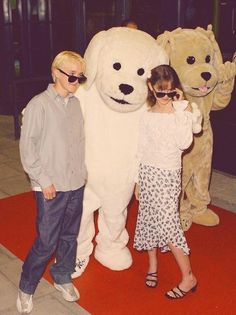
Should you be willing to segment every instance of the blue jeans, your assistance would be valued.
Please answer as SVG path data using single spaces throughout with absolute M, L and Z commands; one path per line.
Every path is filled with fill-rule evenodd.
M 71 282 L 71 275 L 74 271 L 75 265 L 77 245 L 77 239 L 79 231 L 82 213 L 84 186 L 79 189 L 74 191 L 64 192 L 57 192 L 56 197 L 51 200 L 45 200 L 43 196 L 42 192 L 36 192 L 37 213 L 36 224 L 38 234 L 29 253 L 28 254 L 23 265 L 19 287 L 22 291 L 28 294 L 34 294 L 34 293 L 39 282 L 52 255 L 56 252 L 56 262 L 50 267 L 50 272 L 54 281 L 59 284 L 62 284 Z

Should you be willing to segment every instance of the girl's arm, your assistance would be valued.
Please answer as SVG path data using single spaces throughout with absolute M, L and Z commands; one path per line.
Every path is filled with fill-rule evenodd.
M 44 113 L 42 105 L 40 100 L 38 97 L 34 97 L 29 103 L 24 110 L 23 113 L 21 132 L 20 140 L 19 144 L 20 152 L 21 162 L 25 171 L 29 176 L 33 180 L 38 183 L 41 188 L 45 188 L 51 186 L 52 182 L 46 171 L 43 166 L 39 154 L 39 149 L 41 138 L 41 132 L 43 128 L 44 117 Z
M 143 116 L 140 118 L 138 136 L 138 140 L 137 149 L 135 157 L 136 168 L 135 175 L 135 183 L 138 183 L 138 180 L 139 166 L 142 159 L 143 154 L 145 146 L 145 135 L 146 131 L 144 119 L 144 116 Z
M 193 126 L 192 115 L 191 110 L 192 110 L 191 106 L 188 101 L 184 100 L 180 100 L 182 101 L 173 101 L 173 106 L 175 110 L 175 114 L 174 112 L 175 118 L 176 130 L 174 136 L 176 142 L 178 147 L 180 150 L 184 150 L 188 148 L 191 144 L 193 140 L 193 132 L 192 130 Z

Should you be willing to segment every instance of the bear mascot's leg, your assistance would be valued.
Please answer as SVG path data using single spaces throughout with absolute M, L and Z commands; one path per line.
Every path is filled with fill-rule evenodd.
M 72 279 L 80 276 L 86 268 L 89 261 L 89 257 L 93 250 L 93 244 L 92 242 L 95 234 L 94 213 L 101 205 L 99 199 L 95 194 L 89 187 L 89 185 L 87 185 L 84 192 L 83 211 L 81 222 L 80 231 L 77 240 L 77 252 L 75 272 L 72 275 Z
M 130 267 L 132 263 L 132 257 L 129 250 L 126 245 L 127 245 L 129 238 L 126 228 L 127 212 L 127 207 L 132 196 L 133 192 L 133 186 L 132 186 L 119 193 L 114 193 L 114 196 L 111 195 L 111 198 L 107 198 L 103 200 L 103 204 L 99 211 L 98 224 L 99 232 L 96 238 L 97 245 L 95 251 L 95 257 L 100 263 L 109 268 L 113 270 L 122 270 L 126 269 Z
M 133 185 L 118 193 L 110 194 L 110 199 L 106 194 L 106 199 L 102 200 L 90 189 L 89 185 L 85 188 L 83 210 L 80 233 L 77 240 L 78 244 L 77 249 L 76 270 L 72 275 L 72 279 L 80 276 L 86 268 L 89 261 L 89 257 L 93 250 L 93 244 L 92 242 L 95 234 L 94 213 L 99 208 L 98 221 L 98 234 L 96 238 L 97 245 L 95 249 L 95 258 L 103 265 L 113 270 L 123 270 L 129 268 L 132 263 L 132 257 L 129 250 L 126 246 L 128 242 L 129 238 L 126 228 L 125 228 L 127 216 L 127 207 L 132 196 L 133 192 Z
M 192 223 L 195 223 L 207 226 L 214 226 L 219 224 L 219 217 L 211 210 L 207 208 L 207 207 L 210 202 L 209 187 L 211 172 L 212 150 L 212 132 L 210 126 L 207 132 L 200 137 L 205 137 L 205 146 L 201 150 L 198 148 L 202 142 L 199 142 L 196 136 L 194 140 L 194 146 L 192 150 L 184 156 L 183 163 L 184 163 L 183 172 L 183 193 L 181 201 L 181 220 L 183 228 L 185 231 L 189 229 Z M 197 154 L 194 153 L 196 149 Z

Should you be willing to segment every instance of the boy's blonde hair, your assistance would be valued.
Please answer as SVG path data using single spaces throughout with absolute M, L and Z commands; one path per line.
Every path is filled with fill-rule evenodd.
M 86 71 L 85 70 L 85 62 L 83 58 L 77 53 L 73 51 L 63 51 L 56 55 L 52 63 L 51 67 L 51 71 L 53 71 L 53 69 L 56 69 L 60 67 L 61 63 L 67 60 L 74 60 L 80 63 L 82 68 L 82 72 Z

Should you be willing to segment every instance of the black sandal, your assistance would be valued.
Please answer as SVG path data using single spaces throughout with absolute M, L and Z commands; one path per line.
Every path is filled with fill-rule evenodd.
M 194 287 L 187 292 L 182 290 L 182 289 L 179 288 L 179 286 L 176 287 L 166 293 L 165 296 L 169 299 L 180 299 L 185 297 L 188 293 L 192 292 L 192 293 L 196 292 L 197 288 L 197 284 L 198 285 L 197 283 Z M 170 293 L 174 294 L 172 295 L 168 294 Z M 178 291 L 175 290 L 177 289 Z
M 155 288 L 157 285 L 157 272 L 152 272 L 154 273 L 147 273 L 145 280 L 145 283 L 148 288 Z M 150 279 L 150 277 L 156 278 L 154 279 Z M 150 284 L 150 282 L 152 283 L 154 284 Z

